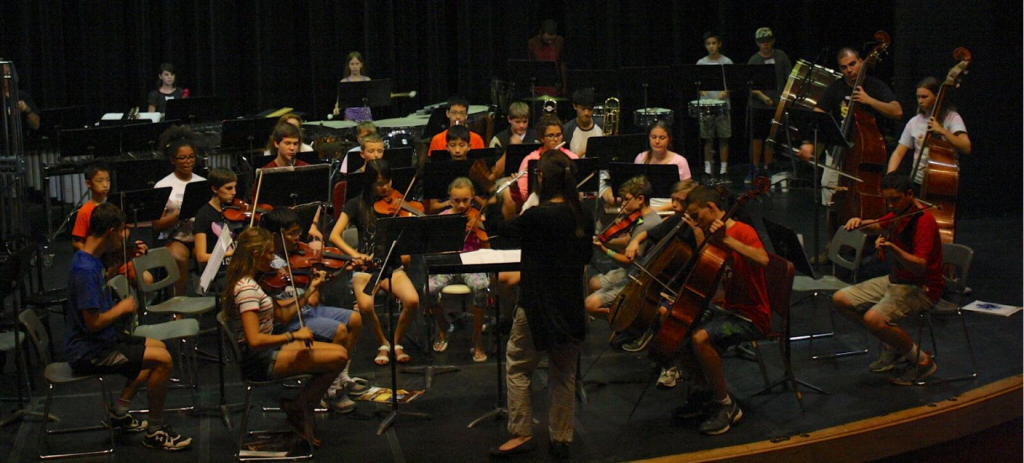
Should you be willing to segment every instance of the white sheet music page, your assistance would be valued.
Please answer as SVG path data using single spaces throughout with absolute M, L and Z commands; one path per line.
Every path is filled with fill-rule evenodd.
M 207 265 L 201 276 L 200 287 L 202 294 L 206 294 L 207 290 L 214 279 L 224 259 L 226 251 L 234 244 L 229 232 L 226 227 L 221 232 Z
M 476 251 L 466 252 L 460 254 L 461 262 L 466 265 L 477 264 L 520 263 L 521 249 L 500 250 L 488 249 L 484 248 Z

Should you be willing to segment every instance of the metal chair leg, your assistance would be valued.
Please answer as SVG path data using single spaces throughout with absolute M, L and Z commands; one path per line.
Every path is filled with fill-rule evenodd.
M 247 426 L 251 407 L 251 403 L 253 392 L 253 387 L 250 385 L 246 385 L 246 395 L 243 407 L 243 413 L 241 422 L 239 427 L 239 431 L 237 443 L 238 453 L 236 453 L 236 458 L 240 457 L 240 453 L 244 447 L 245 442 L 245 438 L 247 435 Z

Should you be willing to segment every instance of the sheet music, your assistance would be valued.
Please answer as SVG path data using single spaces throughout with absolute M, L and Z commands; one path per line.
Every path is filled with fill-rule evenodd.
M 207 290 L 214 279 L 225 257 L 227 251 L 233 244 L 233 240 L 226 226 L 221 232 L 210 259 L 201 276 L 200 285 L 201 294 L 206 294 Z
M 465 265 L 482 264 L 516 263 L 520 263 L 521 249 L 498 250 L 485 248 L 475 251 L 460 253 L 461 262 Z

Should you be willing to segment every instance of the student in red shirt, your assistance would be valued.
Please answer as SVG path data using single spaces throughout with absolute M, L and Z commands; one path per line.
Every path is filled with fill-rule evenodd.
M 902 362 L 910 363 L 901 373 L 889 380 L 897 385 L 911 385 L 932 375 L 937 368 L 932 356 L 920 350 L 905 331 L 895 324 L 898 320 L 919 310 L 931 307 L 942 295 L 944 284 L 941 267 L 942 257 L 942 246 L 937 223 L 933 215 L 922 207 L 915 199 L 912 182 L 908 175 L 891 173 L 881 179 L 880 190 L 890 212 L 875 221 L 852 217 L 844 227 L 848 230 L 860 227 L 867 234 L 880 234 L 875 243 L 876 247 L 884 252 L 884 260 L 890 264 L 890 274 L 869 280 L 836 292 L 833 297 L 834 304 L 840 312 L 862 325 L 885 344 L 880 358 L 868 366 L 872 372 L 887 372 Z M 904 214 L 909 216 L 898 219 L 889 220 Z
M 76 250 L 81 250 L 84 245 L 88 233 L 91 215 L 96 206 L 106 202 L 111 184 L 111 169 L 104 163 L 95 163 L 86 167 L 84 171 L 85 183 L 91 194 L 90 199 L 78 209 L 72 233 L 72 244 Z
M 276 124 L 271 139 L 272 151 L 276 153 L 275 158 L 262 168 L 268 168 L 292 166 L 305 166 L 309 164 L 295 158 L 302 143 L 300 130 L 292 124 L 285 122 Z
M 468 114 L 469 104 L 467 100 L 458 96 L 453 96 L 448 101 L 448 107 L 446 114 L 449 120 L 449 126 L 466 125 Z M 439 133 L 432 138 L 428 153 L 437 150 L 447 150 L 447 130 Z M 483 140 L 481 136 L 471 131 L 470 134 L 470 149 L 482 149 L 486 148 Z

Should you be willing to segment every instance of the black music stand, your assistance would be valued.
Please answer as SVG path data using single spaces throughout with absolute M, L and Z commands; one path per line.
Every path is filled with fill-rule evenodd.
M 61 130 L 59 134 L 59 149 L 62 157 L 88 155 L 94 158 L 107 158 L 121 155 L 121 128 L 116 126 L 107 127 Z
M 551 61 L 508 59 L 506 65 L 506 69 L 509 77 L 509 81 L 519 84 L 529 84 L 530 92 L 531 96 L 536 95 L 535 87 L 540 86 L 546 86 L 561 87 L 561 77 L 556 61 Z
M 203 181 L 187 183 L 180 210 L 179 218 L 187 220 L 195 217 L 198 211 L 205 204 L 209 203 L 213 193 L 210 188 L 209 182 L 205 180 Z
M 264 148 L 264 140 L 268 139 L 277 121 L 275 118 L 247 118 L 243 119 L 227 119 L 222 122 L 222 130 L 220 148 L 221 152 L 261 152 Z
M 815 148 L 820 141 L 830 147 L 840 147 L 849 148 L 853 145 L 847 140 L 831 115 L 823 112 L 794 109 L 787 110 L 786 116 L 791 125 L 795 126 L 803 133 L 813 133 L 813 143 Z M 813 160 L 813 168 L 812 179 L 815 209 L 814 218 L 814 256 L 820 255 L 819 250 L 820 229 L 819 218 L 819 209 L 822 187 L 820 183 L 819 167 L 832 168 L 828 166 L 824 166 Z M 820 261 L 815 264 L 820 267 Z
M 625 101 L 642 101 L 641 109 L 649 108 L 651 101 L 663 102 L 665 106 L 672 107 L 675 91 L 674 86 L 679 81 L 672 67 L 664 66 L 654 67 L 621 67 L 616 74 L 619 85 L 619 93 Z M 639 99 L 636 91 L 637 87 L 641 89 Z M 652 95 L 652 89 L 656 89 L 659 92 Z
M 818 275 L 813 268 L 810 263 L 803 246 L 797 234 L 791 229 L 785 226 L 765 218 L 761 218 L 767 232 L 775 254 L 780 256 L 793 263 L 796 270 L 808 276 L 813 279 L 819 279 Z
M 458 161 L 452 160 L 439 161 L 433 159 L 424 165 L 423 178 L 423 198 L 434 200 L 448 197 L 448 187 L 453 180 L 460 177 L 469 177 L 469 172 L 475 161 L 465 160 Z M 479 186 L 474 181 L 474 187 L 477 191 L 481 191 Z
M 403 147 L 399 148 L 393 148 L 385 149 L 382 158 L 386 161 L 392 169 L 399 168 L 404 168 L 411 167 L 413 163 L 414 151 L 412 147 Z
M 269 204 L 276 207 L 285 206 L 290 206 L 324 200 L 330 197 L 330 166 L 326 164 L 305 166 L 272 168 L 261 169 L 263 177 L 261 190 L 259 194 L 259 204 Z
M 118 205 L 125 214 L 132 225 L 133 233 L 139 223 L 155 221 L 161 218 L 171 193 L 172 187 L 162 187 L 160 188 L 148 188 L 130 191 L 123 191 L 118 194 Z M 128 242 L 134 242 L 130 237 Z
M 414 240 L 424 243 L 428 254 L 459 252 L 463 249 L 468 218 L 463 215 L 453 215 L 436 215 L 413 218 L 407 217 L 400 218 L 380 219 L 384 227 L 391 228 L 400 225 L 405 231 L 404 240 Z M 403 369 L 403 373 L 420 374 L 424 376 L 426 389 L 431 389 L 434 375 L 461 371 L 458 367 L 447 365 L 437 366 L 433 364 L 433 353 L 427 346 L 424 350 L 428 355 L 429 365 L 421 367 L 412 367 Z M 429 347 L 429 339 L 423 343 Z M 436 323 L 432 318 L 429 323 Z
M 644 176 L 651 185 L 653 192 L 653 197 L 660 198 L 667 198 L 671 196 L 672 188 L 674 184 L 679 182 L 679 174 L 677 165 L 618 163 L 611 163 L 608 165 L 609 177 L 608 186 L 613 192 L 617 192 L 619 187 L 628 180 L 638 176 Z
M 201 122 L 215 122 L 224 118 L 225 111 L 224 102 L 220 97 L 214 96 L 204 96 L 202 97 L 194 97 L 182 99 L 177 99 L 167 100 L 166 105 L 164 119 L 169 120 L 177 120 L 188 121 L 189 125 Z
M 153 153 L 157 152 L 157 145 L 160 135 L 170 127 L 179 122 L 175 120 L 169 120 L 155 123 L 151 122 L 136 123 L 135 121 L 121 127 L 121 150 L 127 153 L 138 152 Z
M 305 162 L 311 165 L 317 165 L 321 164 L 330 165 L 333 160 L 327 159 L 321 159 L 317 151 L 305 151 L 303 152 L 298 152 L 295 157 L 297 160 Z
M 351 176 L 358 170 L 364 166 L 365 160 L 362 158 L 361 151 L 350 151 L 345 154 L 347 161 L 347 171 L 346 175 Z
M 587 141 L 587 158 L 601 158 L 603 166 L 613 162 L 632 163 L 636 156 L 640 153 L 648 149 L 647 134 L 638 134 L 616 135 L 589 138 Z
M 113 175 L 111 189 L 113 191 L 127 191 L 153 188 L 155 184 L 165 177 L 170 169 L 169 162 L 164 158 L 148 158 L 144 159 L 121 160 L 109 163 Z
M 392 83 L 391 79 L 378 79 L 374 80 L 357 82 L 349 82 L 339 81 L 337 88 L 337 102 L 340 106 L 347 107 L 385 107 L 391 104 Z
M 505 155 L 506 156 L 504 176 L 511 177 L 518 173 L 523 160 L 529 154 L 542 148 L 542 144 L 516 144 L 508 146 Z M 596 139 L 601 137 L 596 137 Z

